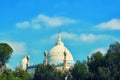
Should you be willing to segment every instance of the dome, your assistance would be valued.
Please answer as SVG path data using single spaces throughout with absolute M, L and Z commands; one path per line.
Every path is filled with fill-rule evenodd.
M 67 65 L 72 66 L 73 66 L 74 62 L 73 58 L 69 50 L 65 47 L 63 42 L 61 40 L 61 36 L 59 33 L 58 39 L 54 47 L 49 51 L 48 56 L 48 63 L 51 64 L 55 64 L 57 66 L 62 66 L 63 64 L 64 57 L 64 53 L 66 53 L 66 57 Z

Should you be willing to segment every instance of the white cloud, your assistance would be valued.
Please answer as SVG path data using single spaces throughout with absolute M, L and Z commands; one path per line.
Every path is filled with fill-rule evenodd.
M 62 36 L 62 38 L 67 39 L 74 39 L 74 40 L 78 39 L 78 35 L 77 35 L 73 33 L 62 32 L 60 33 Z M 54 34 L 51 38 L 57 38 L 58 36 L 58 34 Z
M 85 42 L 92 42 L 100 40 L 107 40 L 111 39 L 111 40 L 115 39 L 115 38 L 109 35 L 105 35 L 101 34 L 100 35 L 96 34 L 98 35 L 94 34 L 84 34 L 84 33 L 80 35 L 80 40 L 84 41 Z
M 30 27 L 35 29 L 39 29 L 43 26 L 48 27 L 59 27 L 65 25 L 72 24 L 76 22 L 75 20 L 61 16 L 53 17 L 47 16 L 43 14 L 39 14 L 38 16 L 31 20 L 30 19 L 30 23 L 29 21 L 25 21 L 18 23 L 16 23 L 16 27 L 21 28 L 29 28 Z
M 68 44 L 72 46 L 74 45 L 78 45 L 80 41 L 79 36 L 78 34 L 71 33 L 65 32 L 61 32 L 61 35 L 63 43 L 65 42 L 63 41 L 67 41 L 66 45 L 67 44 Z M 55 34 L 51 36 L 51 40 L 50 40 L 52 44 L 58 39 L 58 34 Z
M 76 39 L 77 37 L 77 35 L 73 33 L 62 32 L 61 35 L 63 35 L 63 38 L 70 39 Z
M 107 53 L 107 49 L 103 48 L 97 48 L 99 49 L 94 49 L 92 53 L 95 53 L 99 51 L 104 55 Z
M 39 21 L 44 23 L 44 24 L 48 26 L 55 27 L 61 26 L 67 24 L 75 23 L 75 20 L 69 19 L 71 18 L 61 17 L 51 17 L 41 14 L 39 16 L 38 14 L 38 19 Z
M 12 48 L 14 52 L 13 51 L 13 55 L 17 55 L 26 54 L 26 47 L 24 42 L 17 42 L 5 41 L 0 41 L 1 42 L 9 44 Z
M 101 23 L 96 26 L 97 28 L 102 29 L 115 30 L 120 30 L 120 20 L 118 19 L 114 19 L 110 20 L 111 21 Z
M 96 38 L 96 35 L 92 34 L 81 34 L 80 37 L 81 40 L 86 42 L 90 42 L 96 40 L 97 36 Z
M 41 25 L 37 23 L 35 24 L 34 22 L 32 25 L 33 28 L 38 30 L 39 29 L 41 28 Z
M 40 14 L 38 17 L 38 19 L 46 25 L 49 26 L 54 26 L 52 27 L 57 26 L 63 25 L 62 24 L 62 23 L 60 19 L 58 18 L 53 18 Z
M 93 33 L 88 34 L 82 33 L 83 34 L 78 34 L 65 32 L 61 32 L 62 38 L 76 41 L 90 42 L 93 42 L 101 40 L 110 40 L 108 39 L 112 40 L 116 40 L 117 39 L 109 35 L 105 35 L 99 34 L 101 35 L 95 34 L 91 34 Z M 53 39 L 57 39 L 58 35 L 59 34 L 54 34 L 54 36 L 53 34 L 51 38 Z
M 26 28 L 30 27 L 30 23 L 27 21 L 23 21 L 25 22 L 16 23 L 16 27 L 21 28 Z

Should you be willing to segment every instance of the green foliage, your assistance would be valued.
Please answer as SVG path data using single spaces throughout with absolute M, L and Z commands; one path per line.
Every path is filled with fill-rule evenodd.
M 63 75 L 61 71 L 57 71 L 54 65 L 49 65 L 45 66 L 41 64 L 39 64 L 36 69 L 34 77 L 34 80 L 63 80 Z
M 24 80 L 31 80 L 31 76 L 25 71 L 21 70 L 20 71 L 14 72 L 14 74 L 16 77 L 17 78 Z
M 110 80 L 111 79 L 109 75 L 109 69 L 104 67 L 99 67 L 98 70 L 97 75 L 96 73 L 97 80 Z
M 91 58 L 91 62 L 89 64 L 88 62 L 89 70 L 89 71 L 93 73 L 93 75 L 97 73 L 98 72 L 98 68 L 101 67 L 105 66 L 105 61 L 104 57 L 101 52 L 97 51 L 99 52 L 94 53 Z
M 13 49 L 6 43 L 0 43 L 0 68 L 5 65 L 5 64 L 9 59 L 10 58 L 13 51 Z
M 0 76 L 0 80 L 16 80 L 16 78 L 14 74 L 14 73 L 15 72 L 10 69 L 5 69 L 1 75 Z
M 18 71 L 20 72 L 13 71 L 10 69 L 5 69 L 1 75 L 0 73 L 0 80 L 32 80 L 30 76 L 27 72 L 23 71 Z
M 86 64 L 79 61 L 78 60 L 71 71 L 71 75 L 73 76 L 73 80 L 87 80 L 88 79 L 90 75 L 88 70 Z
M 88 63 L 89 71 L 91 72 L 92 76 L 91 75 L 92 79 L 97 80 L 120 80 L 120 75 L 119 77 L 120 73 L 120 43 L 118 42 L 115 43 L 110 45 L 110 46 L 106 55 L 104 56 L 101 54 L 103 53 L 97 52 L 96 53 L 92 55 L 91 60 L 91 61 L 92 62 Z
M 120 75 L 119 77 L 120 73 L 120 43 L 119 42 L 115 42 L 115 43 L 110 45 L 108 52 L 105 57 L 106 59 L 106 64 L 109 69 L 110 76 L 113 78 L 115 79 L 113 80 L 120 80 Z

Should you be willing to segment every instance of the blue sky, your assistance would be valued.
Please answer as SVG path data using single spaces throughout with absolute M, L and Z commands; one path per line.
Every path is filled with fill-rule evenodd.
M 120 36 L 119 38 L 120 30 L 120 1 L 118 0 L 1 0 L 0 3 L 0 42 L 5 42 L 7 43 L 13 48 L 14 52 L 11 57 L 8 64 L 14 69 L 16 64 L 19 63 L 22 58 L 29 53 L 30 53 L 31 57 L 31 64 L 35 64 L 42 63 L 43 61 L 43 54 L 45 50 L 49 51 L 53 47 L 56 42 L 59 30 L 59 28 L 62 35 L 62 40 L 67 48 L 71 51 L 72 54 L 75 61 L 78 60 L 86 60 L 86 56 L 87 56 L 89 52 L 91 54 L 96 51 L 100 50 L 103 54 L 105 54 L 110 44 L 115 42 L 116 41 L 120 41 Z

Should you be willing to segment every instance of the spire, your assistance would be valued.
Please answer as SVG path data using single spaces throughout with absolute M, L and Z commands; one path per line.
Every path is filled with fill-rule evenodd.
M 61 34 L 59 32 L 58 37 L 58 41 L 61 41 Z
M 58 34 L 58 41 L 61 41 L 61 31 L 59 27 Z
M 59 32 L 58 37 L 58 39 L 55 45 L 64 45 L 64 44 L 61 39 L 61 34 Z

